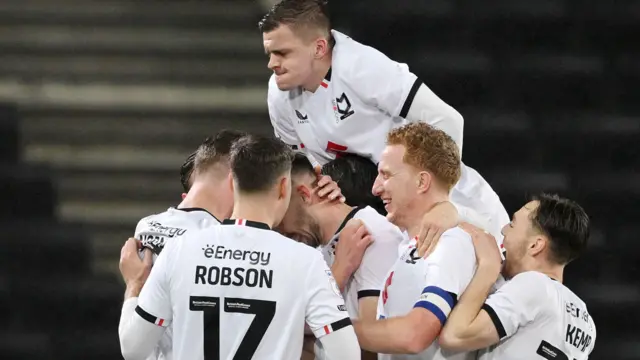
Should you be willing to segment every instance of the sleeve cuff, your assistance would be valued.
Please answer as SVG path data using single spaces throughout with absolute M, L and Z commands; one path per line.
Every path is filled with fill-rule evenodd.
M 149 313 L 143 309 L 139 306 L 135 307 L 135 312 L 143 319 L 153 324 L 163 327 L 168 327 L 170 323 L 170 321 L 155 316 Z
M 313 332 L 316 338 L 319 338 L 341 329 L 352 325 L 351 319 L 347 317 L 342 319 L 334 322 L 330 324 L 317 329 L 313 330 Z
M 507 336 L 505 329 L 502 323 L 494 309 L 489 305 L 485 303 L 482 307 L 482 309 L 486 311 L 493 323 L 498 333 L 500 339 L 502 339 Z
M 380 293 L 380 290 L 370 289 L 368 290 L 362 290 L 357 292 L 357 298 L 360 299 L 366 297 L 379 297 Z

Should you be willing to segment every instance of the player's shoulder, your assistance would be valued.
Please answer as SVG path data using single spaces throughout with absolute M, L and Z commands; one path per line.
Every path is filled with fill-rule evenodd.
M 338 72 L 339 77 L 347 79 L 363 76 L 376 76 L 379 71 L 383 68 L 397 66 L 399 63 L 391 59 L 385 54 L 371 46 L 365 45 L 338 31 L 332 29 L 332 34 L 336 41 L 335 55 L 332 60 L 332 69 Z
M 376 238 L 374 244 L 379 241 L 388 242 L 392 242 L 398 245 L 405 239 L 404 235 L 400 229 L 386 218 L 370 206 L 366 206 L 358 211 L 353 217 L 362 221 L 372 235 L 379 234 L 384 237 L 380 239 Z
M 432 254 L 429 255 L 426 260 L 430 263 L 439 263 L 443 262 L 447 263 L 453 261 L 473 261 L 475 265 L 475 252 L 471 236 L 460 227 L 455 227 L 444 231 Z

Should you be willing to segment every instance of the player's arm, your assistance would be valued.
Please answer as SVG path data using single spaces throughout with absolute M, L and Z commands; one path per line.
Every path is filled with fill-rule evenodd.
M 361 345 L 365 350 L 381 353 L 415 354 L 423 351 L 432 344 L 440 332 L 457 299 L 458 294 L 472 275 L 475 259 L 471 241 L 460 236 L 461 231 L 456 234 L 445 233 L 435 250 L 427 260 L 427 276 L 422 294 L 415 304 L 413 309 L 406 315 L 398 317 L 384 319 L 373 322 L 353 322 Z
M 485 348 L 498 343 L 503 339 L 513 335 L 519 327 L 533 321 L 540 311 L 539 300 L 545 298 L 545 288 L 538 285 L 542 284 L 539 277 L 544 275 L 532 272 L 521 273 L 501 287 L 497 292 L 486 298 L 496 274 L 491 268 L 480 265 L 472 281 L 452 313 L 439 339 L 441 346 L 446 349 L 456 351 L 470 351 Z
M 316 338 L 320 341 L 328 359 L 342 359 L 346 360 L 361 359 L 359 345 L 340 292 L 330 271 L 320 253 L 314 253 L 309 268 L 307 279 L 307 296 L 306 321 Z
M 371 49 L 368 53 L 357 56 L 351 66 L 349 84 L 360 98 L 383 111 L 391 116 L 404 118 L 409 122 L 425 122 L 446 132 L 455 142 L 462 153 L 464 119 L 453 107 L 447 104 L 425 85 L 416 75 L 411 72 L 406 64 L 397 63 L 375 49 Z
M 146 359 L 153 351 L 162 336 L 172 317 L 168 286 L 168 272 L 172 251 L 162 252 L 158 258 L 149 276 L 138 297 L 128 297 L 123 305 L 119 327 L 119 336 L 122 355 L 125 360 Z
M 389 223 L 385 224 L 375 224 L 370 221 L 365 221 L 365 225 L 374 241 L 366 250 L 361 263 L 357 271 L 353 275 L 358 297 L 359 314 L 358 318 L 364 321 L 374 321 L 376 318 L 378 299 L 390 269 L 398 258 L 398 245 L 403 241 L 403 235 L 398 228 Z

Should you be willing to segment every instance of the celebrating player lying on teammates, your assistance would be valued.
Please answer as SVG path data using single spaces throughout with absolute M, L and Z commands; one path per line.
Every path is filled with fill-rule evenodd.
M 501 269 L 500 259 L 491 236 L 472 227 L 469 231 L 474 239 L 478 261 L 476 274 L 450 316 L 440 338 L 441 345 L 445 348 L 460 351 L 488 348 L 481 351 L 480 360 L 523 359 L 587 359 L 595 344 L 596 328 L 584 302 L 562 283 L 564 266 L 582 254 L 586 247 L 589 231 L 589 217 L 576 202 L 553 195 L 542 195 L 534 198 L 514 214 L 512 222 L 503 229 L 506 258 L 502 272 L 509 281 L 498 290 L 487 298 L 488 291 Z
M 375 195 L 370 191 L 377 176 L 377 166 L 370 160 L 364 157 L 354 154 L 345 154 L 321 166 L 321 174 L 328 176 L 336 182 L 346 200 L 345 203 L 351 206 L 369 206 L 376 210 L 379 214 L 386 216 L 387 212 L 384 209 L 384 205 L 380 198 Z
M 449 192 L 460 176 L 460 161 L 458 148 L 450 137 L 442 131 L 424 123 L 412 123 L 393 130 L 388 135 L 387 144 L 378 166 L 379 174 L 373 188 L 374 193 L 382 198 L 388 212 L 387 218 L 401 229 L 407 231 L 412 239 L 390 270 L 378 303 L 378 320 L 353 322 L 362 349 L 380 353 L 379 359 L 468 359 L 469 354 L 459 354 L 450 357 L 443 354 L 435 340 L 456 300 L 473 276 L 476 262 L 470 236 L 458 227 L 445 231 L 433 252 L 424 259 L 416 254 L 415 238 L 421 228 L 421 219 L 435 204 L 449 200 Z M 417 355 L 385 355 L 381 354 L 413 354 Z
M 303 149 L 315 165 L 323 165 L 342 152 L 355 153 L 379 162 L 387 133 L 392 129 L 407 123 L 424 122 L 439 128 L 451 136 L 462 154 L 463 136 L 463 118 L 458 112 L 435 95 L 406 65 L 395 62 L 374 48 L 359 43 L 338 31 L 332 30 L 326 7 L 326 0 L 283 0 L 269 11 L 259 25 L 263 35 L 264 48 L 269 58 L 268 67 L 274 72 L 268 85 L 268 106 L 272 125 L 277 136 L 293 147 Z M 490 221 L 490 231 L 501 241 L 500 228 L 510 220 L 497 195 L 486 181 L 473 169 L 462 164 L 462 176 L 451 192 L 450 198 L 454 203 L 473 209 Z M 425 218 L 424 225 L 439 233 L 455 225 L 430 223 Z M 445 203 L 433 210 L 445 212 L 444 218 L 450 218 L 455 209 Z
M 237 141 L 232 148 L 230 158 L 234 196 L 234 208 L 231 219 L 224 220 L 221 225 L 184 235 L 183 241 L 169 242 L 159 257 L 140 295 L 135 317 L 131 320 L 132 336 L 126 339 L 130 351 L 124 358 L 143 358 L 161 337 L 165 327 L 173 322 L 175 331 L 174 352 L 177 359 L 209 359 L 226 358 L 249 359 L 300 359 L 304 329 L 296 324 L 306 322 L 320 340 L 330 359 L 360 359 L 360 350 L 342 299 L 330 271 L 318 251 L 269 230 L 282 219 L 290 201 L 292 153 L 281 140 L 250 136 Z M 123 252 L 135 251 L 135 241 L 128 241 Z
M 165 212 L 148 216 L 139 221 L 135 233 L 135 238 L 141 241 L 142 247 L 152 250 L 154 260 L 165 245 L 166 241 L 175 241 L 186 234 L 200 229 L 219 224 L 219 219 L 227 218 L 231 213 L 233 206 L 233 192 L 228 180 L 230 170 L 228 162 L 228 157 L 231 146 L 235 141 L 246 134 L 241 132 L 224 130 L 214 136 L 206 139 L 193 154 L 191 161 L 186 161 L 192 165 L 190 170 L 183 166 L 183 170 L 188 169 L 189 176 L 181 170 L 183 180 L 191 178 L 188 194 L 176 208 L 170 208 Z M 144 283 L 135 279 L 125 278 L 128 290 L 127 297 L 131 297 L 123 305 L 119 329 L 122 350 L 123 354 L 128 352 L 125 339 L 130 336 L 129 320 L 134 316 L 134 310 L 137 305 L 137 297 Z M 172 359 L 172 329 L 168 328 L 163 337 L 148 359 Z

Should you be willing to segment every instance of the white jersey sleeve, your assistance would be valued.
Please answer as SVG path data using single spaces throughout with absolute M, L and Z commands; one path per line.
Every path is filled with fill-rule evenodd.
M 167 251 L 163 251 L 158 257 L 144 286 L 140 294 L 138 301 L 138 305 L 135 310 L 138 315 L 149 322 L 159 326 L 166 327 L 170 325 L 172 317 L 172 309 L 170 295 L 170 275 L 173 264 L 174 258 L 179 255 L 177 250 L 181 247 L 181 242 L 175 241 L 166 244 Z
M 269 114 L 272 126 L 273 126 L 275 136 L 281 139 L 282 141 L 296 149 L 300 147 L 300 142 L 291 119 L 283 109 L 286 93 L 282 92 L 277 86 L 275 82 L 275 75 L 272 75 L 269 81 L 268 88 L 268 97 L 267 101 Z
M 377 213 L 372 217 L 361 218 L 368 230 L 374 240 L 365 253 L 360 266 L 353 276 L 356 287 L 358 299 L 365 297 L 373 296 L 378 297 L 383 287 L 390 268 L 393 266 L 398 257 L 398 245 L 403 241 L 404 237 L 400 230 Z
M 488 297 L 483 308 L 488 313 L 492 320 L 501 339 L 512 336 L 517 332 L 518 328 L 532 322 L 544 312 L 544 302 L 539 299 L 547 299 L 544 279 L 539 278 L 547 276 L 537 272 L 525 272 L 517 275 L 507 282 L 493 294 Z
M 346 307 L 337 284 L 331 272 L 323 258 L 320 252 L 317 252 L 309 265 L 309 270 L 307 282 L 307 298 L 306 321 L 316 338 L 320 338 L 325 335 L 329 334 L 340 329 L 351 325 L 351 322 L 346 311 Z
M 459 228 L 453 228 L 444 233 L 434 251 L 425 261 L 427 267 L 424 288 L 420 297 L 414 307 L 421 307 L 430 311 L 444 324 L 457 300 L 469 283 L 475 272 L 476 262 L 474 248 L 469 234 Z

